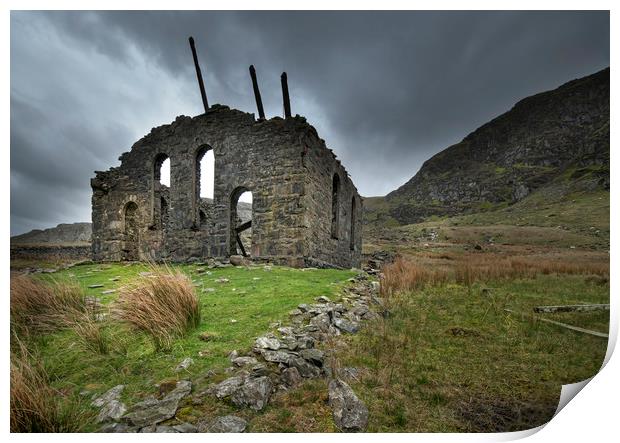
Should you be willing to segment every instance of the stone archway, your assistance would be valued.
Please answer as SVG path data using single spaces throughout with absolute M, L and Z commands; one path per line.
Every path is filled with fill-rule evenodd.
M 249 256 L 252 249 L 252 238 L 253 210 L 252 205 L 246 202 L 241 201 L 243 195 L 249 195 L 251 200 L 252 194 L 250 190 L 244 187 L 237 187 L 231 195 L 230 204 L 230 217 L 229 228 L 230 232 L 229 255 L 235 255 L 240 254 L 244 256 Z

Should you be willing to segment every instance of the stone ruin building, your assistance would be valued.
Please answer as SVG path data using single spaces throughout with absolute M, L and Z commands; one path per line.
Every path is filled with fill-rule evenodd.
M 211 258 L 222 259 L 241 254 L 257 260 L 297 267 L 360 267 L 362 200 L 345 169 L 306 119 L 299 116 L 291 117 L 286 72 L 282 76 L 285 118 L 265 119 L 254 68 L 250 67 L 259 116 L 219 105 L 208 106 L 193 42 L 190 38 L 205 113 L 194 117 L 179 116 L 173 123 L 155 128 L 119 158 L 121 164 L 106 171 L 97 171 L 92 181 L 92 258 L 97 261 L 147 260 L 162 261 L 187 261 Z M 214 156 L 213 199 L 200 198 L 200 161 L 210 149 Z M 252 193 L 251 220 L 241 221 L 238 212 L 238 199 L 245 190 Z M 160 168 L 165 159 L 170 159 L 170 187 L 160 183 Z M 240 233 L 249 228 L 252 232 L 245 241 Z

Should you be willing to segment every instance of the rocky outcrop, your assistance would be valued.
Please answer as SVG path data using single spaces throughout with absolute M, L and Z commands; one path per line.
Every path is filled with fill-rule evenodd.
M 592 185 L 609 189 L 610 115 L 609 68 L 589 76 L 569 82 L 554 90 L 535 95 L 520 101 L 509 111 L 474 131 L 457 144 L 446 149 L 425 162 L 419 172 L 405 184 L 382 199 L 369 199 L 365 204 L 365 222 L 379 224 L 383 221 L 394 220 L 403 224 L 419 222 L 432 215 L 452 215 L 465 212 L 477 212 L 516 202 L 565 173 L 570 181 L 572 174 L 590 174 Z

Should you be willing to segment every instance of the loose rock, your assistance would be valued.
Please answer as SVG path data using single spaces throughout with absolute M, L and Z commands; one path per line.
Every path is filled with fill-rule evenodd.
M 203 422 L 198 427 L 198 432 L 223 433 L 243 433 L 247 426 L 247 422 L 242 418 L 232 415 L 226 415 L 228 416 L 217 417 L 216 419 Z
M 231 399 L 234 404 L 240 407 L 248 407 L 256 411 L 263 409 L 270 397 L 273 386 L 271 380 L 267 377 L 258 377 L 260 378 L 250 379 L 232 394 Z
M 368 422 L 368 410 L 364 403 L 358 398 L 348 384 L 338 379 L 332 379 L 328 384 L 329 404 L 332 408 L 334 421 L 337 427 L 344 432 L 360 432 L 366 429 Z

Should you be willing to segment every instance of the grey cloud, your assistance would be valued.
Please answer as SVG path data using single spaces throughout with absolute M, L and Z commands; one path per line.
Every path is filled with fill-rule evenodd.
M 281 114 L 279 73 L 288 72 L 293 112 L 305 115 L 343 162 L 363 195 L 383 195 L 407 181 L 431 155 L 454 143 L 525 96 L 559 86 L 564 82 L 609 66 L 609 16 L 608 12 L 405 12 L 139 12 L 117 12 L 13 12 L 11 38 L 12 75 L 11 170 L 24 177 L 37 176 L 43 192 L 50 193 L 38 216 L 15 204 L 12 208 L 12 233 L 86 217 L 89 211 L 88 187 L 82 183 L 96 170 L 114 165 L 116 157 L 152 126 L 164 124 L 174 110 L 191 116 L 202 111 L 186 37 L 195 37 L 211 103 L 222 103 L 255 113 L 247 67 L 255 64 L 268 117 Z M 78 47 L 84 54 L 77 64 L 107 63 L 88 78 L 79 78 L 80 66 L 51 66 L 49 78 L 43 79 L 36 73 L 67 46 Z M 58 37 L 40 55 L 28 47 L 27 36 L 38 33 L 55 33 Z M 81 203 L 61 214 L 54 211 L 55 199 L 73 190 Z M 23 183 L 16 189 L 11 183 L 12 203 L 28 193 Z M 148 77 L 154 72 L 165 83 L 155 85 Z M 44 123 L 33 128 L 29 111 Z M 53 154 L 39 142 L 51 139 Z M 148 61 L 150 71 L 142 66 L 140 56 Z M 115 66 L 126 74 L 118 77 Z

